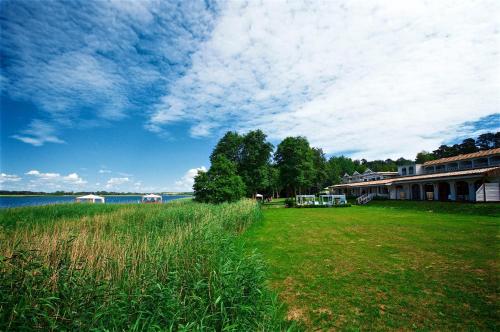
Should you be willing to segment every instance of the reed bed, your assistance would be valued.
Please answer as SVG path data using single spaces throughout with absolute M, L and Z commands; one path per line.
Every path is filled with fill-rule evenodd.
M 265 276 L 264 265 L 259 256 L 246 250 L 238 237 L 250 224 L 261 220 L 260 208 L 252 200 L 230 204 L 212 205 L 181 201 L 162 205 L 103 205 L 69 204 L 53 206 L 7 209 L 0 213 L 0 330 L 217 330 L 283 330 L 280 306 L 275 296 L 267 291 L 263 285 Z

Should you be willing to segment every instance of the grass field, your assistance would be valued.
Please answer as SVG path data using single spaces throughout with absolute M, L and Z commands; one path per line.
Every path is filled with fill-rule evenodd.
M 0 210 L 0 331 L 35 330 L 111 330 L 115 331 L 174 330 L 203 330 L 248 331 L 284 329 L 280 306 L 275 296 L 265 289 L 264 263 L 256 255 L 248 252 L 237 239 L 248 226 L 261 220 L 261 212 L 256 203 L 249 200 L 232 204 L 206 205 L 185 200 L 161 205 L 105 205 L 73 204 L 7 209 Z
M 499 205 L 482 205 L 430 202 L 374 201 L 367 205 L 341 209 L 281 209 L 279 201 L 264 208 L 264 222 L 253 225 L 244 235 L 244 240 L 263 254 L 270 268 L 269 286 L 279 292 L 281 299 L 287 304 L 287 318 L 298 322 L 308 330 L 360 330 L 498 330 L 500 313 L 499 300 L 499 240 L 500 212 Z

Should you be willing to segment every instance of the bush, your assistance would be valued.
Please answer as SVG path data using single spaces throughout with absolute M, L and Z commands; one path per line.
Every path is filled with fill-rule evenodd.
M 296 206 L 296 200 L 293 198 L 287 198 L 284 203 L 286 208 L 292 208 Z

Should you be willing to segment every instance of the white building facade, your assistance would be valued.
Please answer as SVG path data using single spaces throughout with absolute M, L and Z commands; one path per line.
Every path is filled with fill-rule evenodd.
M 329 186 L 330 193 L 345 194 L 358 197 L 367 194 L 383 197 L 390 199 L 413 200 L 469 201 L 500 201 L 499 183 L 500 179 L 500 148 L 483 151 L 430 161 L 423 164 L 411 164 L 398 167 L 398 171 L 395 176 L 390 175 L 385 177 L 381 176 L 361 178 L 358 173 L 345 180 L 342 184 Z

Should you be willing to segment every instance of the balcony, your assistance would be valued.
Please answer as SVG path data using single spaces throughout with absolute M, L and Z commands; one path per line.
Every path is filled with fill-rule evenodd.
M 467 160 L 458 162 L 454 162 L 449 164 L 444 165 L 440 165 L 433 167 L 428 167 L 423 170 L 423 174 L 430 174 L 452 172 L 466 170 L 480 168 L 496 166 L 500 166 L 500 158 L 496 157 L 490 159 L 483 158 L 474 160 Z

